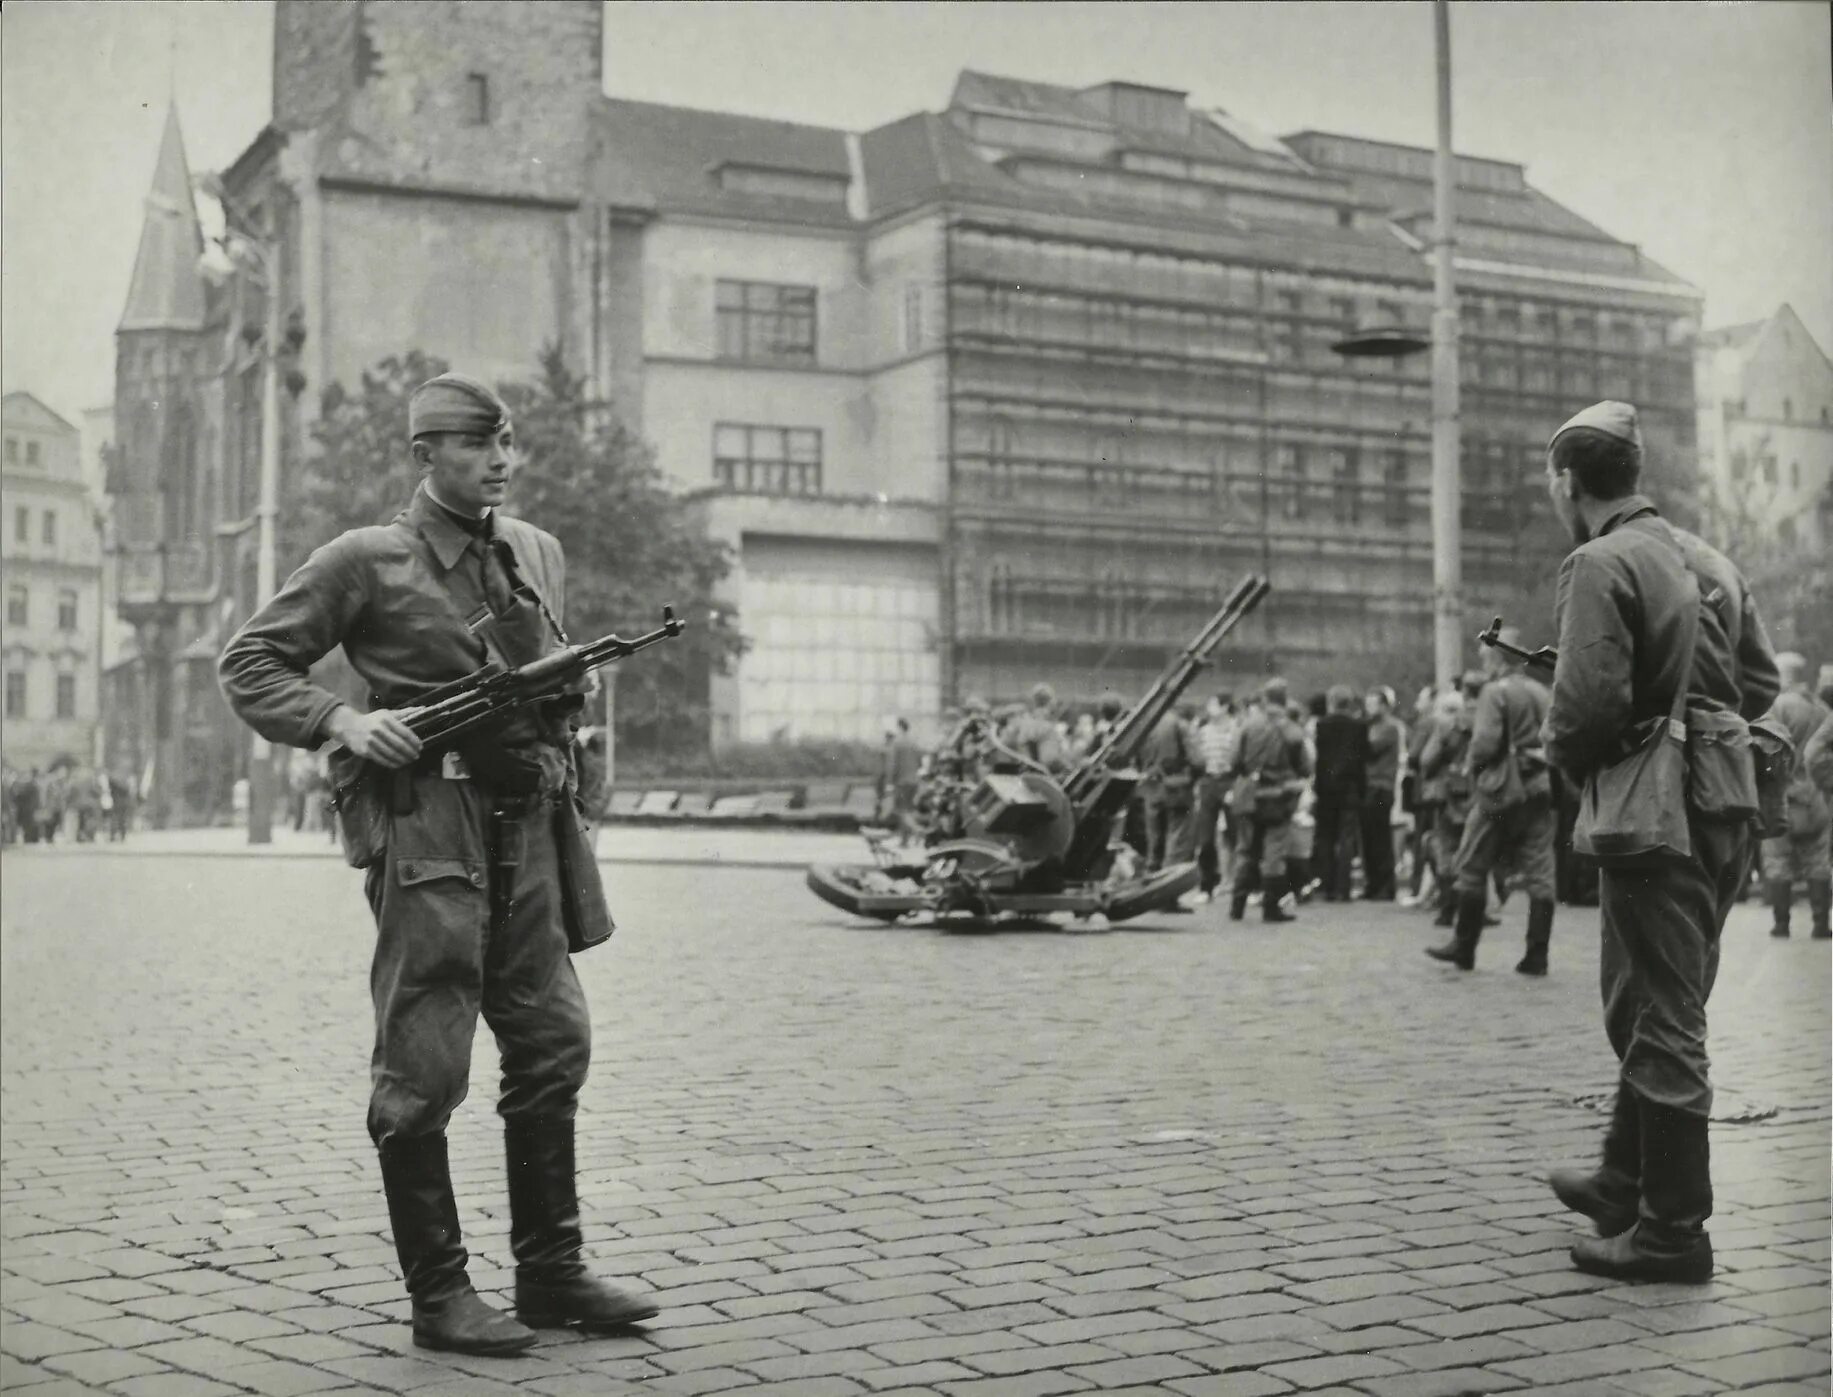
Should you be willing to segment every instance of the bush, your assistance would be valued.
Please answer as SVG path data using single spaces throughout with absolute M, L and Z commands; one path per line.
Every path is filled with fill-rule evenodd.
M 876 775 L 882 760 L 881 749 L 875 744 L 853 741 L 812 739 L 797 741 L 731 744 L 716 754 L 704 749 L 684 752 L 618 750 L 615 760 L 616 784 L 623 785 L 685 778 L 702 779 L 805 781 L 827 779 L 866 778 Z

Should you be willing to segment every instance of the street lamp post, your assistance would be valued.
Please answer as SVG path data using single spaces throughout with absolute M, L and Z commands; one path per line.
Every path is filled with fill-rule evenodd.
M 274 245 L 262 244 L 260 256 L 266 281 L 263 353 L 262 420 L 257 511 L 257 604 L 264 604 L 277 591 L 277 516 L 280 418 L 279 405 L 280 290 Z M 251 746 L 249 786 L 248 842 L 253 845 L 273 842 L 273 812 L 278 791 L 272 743 L 256 733 Z
M 243 211 L 238 209 L 219 176 L 207 174 L 200 182 L 224 209 L 225 232 L 220 241 L 233 260 L 239 255 L 253 262 L 264 292 L 263 365 L 259 473 L 256 511 L 257 551 L 256 606 L 262 605 L 277 592 L 277 528 L 280 439 L 280 359 L 282 344 L 280 261 L 278 240 L 255 232 Z M 251 742 L 248 784 L 248 843 L 255 845 L 272 843 L 277 784 L 272 743 L 257 733 Z
M 1448 0 L 1435 0 L 1438 134 L 1434 168 L 1435 221 L 1432 242 L 1434 266 L 1434 306 L 1429 337 L 1395 324 L 1362 329 L 1331 346 L 1336 353 L 1348 357 L 1404 358 L 1430 348 L 1432 417 L 1431 523 L 1433 576 L 1432 605 L 1435 679 L 1441 684 L 1455 681 L 1463 670 L 1464 632 L 1461 572 L 1461 509 L 1458 330 L 1453 269 L 1454 225 L 1453 193 L 1455 170 L 1452 158 L 1449 23 Z
M 1464 637 L 1461 571 L 1461 509 L 1458 332 L 1453 263 L 1455 167 L 1452 146 L 1451 66 L 1448 0 L 1434 0 L 1437 111 L 1437 142 L 1434 167 L 1434 310 L 1432 320 L 1432 454 L 1431 507 L 1434 583 L 1433 595 L 1435 676 L 1441 685 L 1455 679 L 1463 669 Z

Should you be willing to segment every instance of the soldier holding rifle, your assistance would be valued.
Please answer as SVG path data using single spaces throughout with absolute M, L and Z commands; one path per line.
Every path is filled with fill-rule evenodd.
M 590 1013 L 568 952 L 603 939 L 612 930 L 588 844 L 573 814 L 570 746 L 578 696 L 524 709 L 451 747 L 425 749 L 412 724 L 415 703 L 490 662 L 511 670 L 563 650 L 564 554 L 552 535 L 499 513 L 517 460 L 506 406 L 483 383 L 448 373 L 419 386 L 409 404 L 411 449 L 423 480 L 393 524 L 349 531 L 319 549 L 231 641 L 220 662 L 222 688 L 237 713 L 268 740 L 310 749 L 331 740 L 346 749 L 333 782 L 347 858 L 361 868 L 378 931 L 371 978 L 376 1024 L 369 1119 L 419 1346 L 470 1353 L 511 1354 L 534 1345 L 534 1327 L 623 1325 L 655 1314 L 655 1305 L 598 1281 L 585 1270 L 575 1185 L 574 1114 L 590 1056 Z M 470 1286 L 449 1170 L 445 1128 L 468 1087 L 472 1039 L 480 1011 L 499 1042 L 518 1321 L 488 1306 Z M 340 644 L 370 690 L 373 712 L 359 713 L 310 680 L 308 667 Z
M 1704 1225 L 1712 1210 L 1707 1124 L 1712 1098 L 1706 1051 L 1706 1004 L 1716 975 L 1721 929 L 1749 871 L 1753 836 L 1749 817 L 1717 818 L 1700 797 L 1702 767 L 1714 744 L 1701 739 L 1762 716 L 1779 692 L 1775 658 L 1741 574 L 1723 555 L 1658 517 L 1655 506 L 1637 490 L 1643 455 L 1636 410 L 1628 404 L 1602 401 L 1567 421 L 1548 444 L 1548 485 L 1554 509 L 1577 546 L 1561 566 L 1557 591 L 1559 659 L 1545 731 L 1547 755 L 1576 783 L 1588 784 L 1580 830 L 1601 858 L 1601 974 L 1606 1032 L 1621 1066 L 1614 1110 L 1597 1170 L 1559 1169 L 1550 1181 L 1561 1202 L 1594 1220 L 1599 1235 L 1571 1248 L 1579 1269 L 1616 1278 L 1699 1283 L 1713 1273 L 1712 1249 Z M 1684 721 L 1687 770 L 1685 811 L 1649 808 L 1624 788 L 1614 779 L 1641 761 Z M 1638 843 L 1638 826 L 1659 827 L 1689 853 L 1648 842 L 1645 852 L 1606 853 L 1603 831 L 1619 834 L 1623 851 Z M 1756 804 L 1744 747 L 1750 814 Z

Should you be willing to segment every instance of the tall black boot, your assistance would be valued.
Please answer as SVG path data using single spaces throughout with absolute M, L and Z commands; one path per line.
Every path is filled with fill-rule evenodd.
M 1548 952 L 1555 909 L 1554 901 L 1538 899 L 1530 901 L 1526 932 L 1526 953 L 1515 968 L 1518 973 L 1534 976 L 1545 976 L 1548 972 Z
M 1776 879 L 1765 879 L 1765 893 L 1773 915 L 1772 936 L 1778 938 L 1789 938 L 1793 896 L 1791 881 L 1786 878 Z
M 1289 922 L 1296 919 L 1281 907 L 1281 901 L 1291 886 L 1290 873 L 1276 877 L 1265 879 L 1262 898 L 1263 923 Z
M 1553 1169 L 1548 1182 L 1564 1206 L 1592 1219 L 1600 1237 L 1614 1237 L 1635 1225 L 1639 1213 L 1641 1167 L 1640 1111 L 1637 1100 L 1627 1087 L 1619 1084 L 1611 1121 L 1604 1140 L 1601 1163 L 1595 1171 L 1573 1168 Z
M 504 1123 L 511 1213 L 511 1242 L 516 1261 L 516 1309 L 521 1322 L 535 1329 L 577 1326 L 592 1329 L 619 1328 L 658 1314 L 653 1301 L 625 1293 L 591 1276 L 582 1259 L 583 1242 L 576 1192 L 574 1123 L 569 1118 L 514 1118 Z
M 1584 1239 L 1572 1246 L 1571 1258 L 1579 1270 L 1617 1279 L 1698 1284 L 1708 1282 L 1713 1272 L 1713 1251 L 1704 1224 L 1713 1209 L 1707 1116 L 1640 1101 L 1642 1193 L 1638 1222 L 1628 1230 L 1609 1239 Z
M 1449 929 L 1455 925 L 1458 903 L 1458 896 L 1454 879 L 1448 876 L 1440 881 L 1437 888 L 1437 908 L 1433 924 L 1438 927 Z
M 1808 882 L 1808 900 L 1812 917 L 1812 937 L 1816 939 L 1827 939 L 1833 936 L 1833 879 L 1821 878 Z
M 466 1270 L 467 1260 L 451 1184 L 445 1135 L 437 1134 L 412 1138 L 390 1137 L 379 1145 L 381 1169 L 399 1261 L 412 1302 L 413 1343 L 425 1348 L 489 1356 L 505 1356 L 525 1351 L 538 1341 L 534 1332 L 486 1304 L 472 1289 Z
M 1469 971 L 1474 969 L 1476 948 L 1484 927 L 1485 907 L 1485 894 L 1481 891 L 1459 895 L 1453 939 L 1449 942 L 1426 949 L 1426 954 L 1437 960 L 1452 964 L 1461 970 Z

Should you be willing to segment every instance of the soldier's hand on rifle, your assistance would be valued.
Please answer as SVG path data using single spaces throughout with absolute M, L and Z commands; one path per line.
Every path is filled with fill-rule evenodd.
M 404 713 L 386 709 L 362 714 L 346 706 L 340 706 L 327 718 L 325 726 L 330 737 L 347 748 L 357 756 L 387 768 L 399 768 L 415 760 L 421 752 L 422 742 L 404 720 Z

